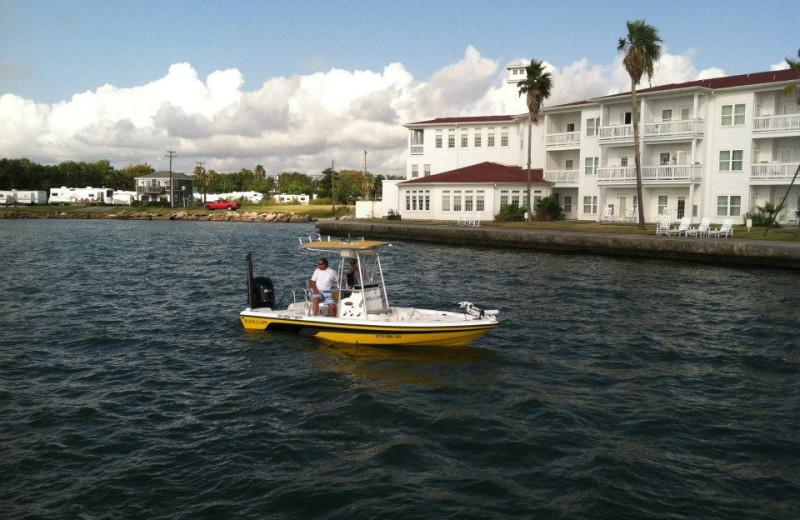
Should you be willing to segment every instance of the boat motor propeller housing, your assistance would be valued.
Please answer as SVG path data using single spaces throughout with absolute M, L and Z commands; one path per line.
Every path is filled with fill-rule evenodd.
M 266 307 L 272 309 L 275 305 L 275 295 L 273 283 L 269 277 L 253 277 L 252 257 L 252 253 L 248 253 L 246 258 L 248 281 L 248 302 L 251 309 Z

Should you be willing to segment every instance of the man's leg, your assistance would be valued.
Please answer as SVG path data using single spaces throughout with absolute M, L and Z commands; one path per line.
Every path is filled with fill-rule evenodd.
M 317 316 L 318 312 L 319 305 L 320 299 L 315 297 L 312 300 L 312 315 Z

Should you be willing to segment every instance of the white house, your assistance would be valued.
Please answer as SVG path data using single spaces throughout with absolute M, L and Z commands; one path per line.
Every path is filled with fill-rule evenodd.
M 645 220 L 654 222 L 664 213 L 676 220 L 689 215 L 695 222 L 704 216 L 719 224 L 726 216 L 739 219 L 756 206 L 780 202 L 800 161 L 800 108 L 795 97 L 784 94 L 784 88 L 799 78 L 789 69 L 657 86 L 636 91 L 640 115 L 640 140 Z M 546 108 L 538 126 L 533 127 L 532 168 L 544 171 L 540 195 L 557 194 L 569 218 L 598 221 L 605 207 L 617 217 L 633 212 L 637 203 L 630 93 L 623 93 Z M 500 171 L 495 167 L 480 176 L 480 188 L 473 182 L 442 182 L 439 173 L 464 171 L 465 167 L 489 163 L 520 168 L 527 167 L 527 114 L 514 115 L 441 118 L 405 124 L 409 131 L 406 183 L 399 183 L 396 200 L 383 199 L 383 213 L 394 207 L 407 218 L 443 218 L 443 191 L 471 191 L 474 198 L 478 189 L 483 191 L 485 213 L 491 197 L 492 204 L 500 202 L 490 172 Z M 793 215 L 800 207 L 800 185 L 791 191 L 784 214 Z M 508 68 L 509 82 L 523 80 L 516 65 Z

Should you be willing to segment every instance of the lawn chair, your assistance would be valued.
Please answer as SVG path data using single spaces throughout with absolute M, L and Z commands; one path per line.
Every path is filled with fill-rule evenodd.
M 609 206 L 605 208 L 604 207 L 603 213 L 601 219 L 602 222 L 611 222 L 613 219 L 613 207 Z
M 724 237 L 733 237 L 733 220 L 728 218 L 723 220 L 721 227 L 715 230 L 709 230 L 709 236 L 717 238 Z
M 669 237 L 670 236 L 677 235 L 677 236 L 686 235 L 690 227 L 691 221 L 691 217 L 683 217 L 680 222 L 679 226 L 668 229 L 667 233 Z
M 686 231 L 686 236 L 695 236 L 699 237 L 708 236 L 710 225 L 710 218 L 703 218 L 699 226 L 695 228 L 691 228 Z
M 476 213 L 474 218 L 472 222 L 472 225 L 475 227 L 480 227 L 481 225 L 481 215 L 480 213 Z
M 669 215 L 662 215 L 659 223 L 656 229 L 656 235 L 668 235 L 670 228 L 670 219 Z

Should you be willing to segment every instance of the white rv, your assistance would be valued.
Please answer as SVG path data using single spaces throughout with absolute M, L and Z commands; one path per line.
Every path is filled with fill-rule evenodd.
M 71 188 L 63 186 L 59 188 L 51 188 L 50 193 L 50 204 L 113 204 L 113 198 L 114 190 L 107 188 L 95 188 L 91 187 L 81 188 Z
M 134 200 L 136 200 L 136 191 L 131 191 L 115 190 L 113 193 L 113 205 L 131 205 Z
M 16 201 L 17 204 L 32 205 L 47 204 L 48 199 L 48 195 L 46 191 L 32 190 L 13 190 Z
M 16 204 L 16 197 L 14 191 L 0 191 L 0 206 L 12 205 Z

